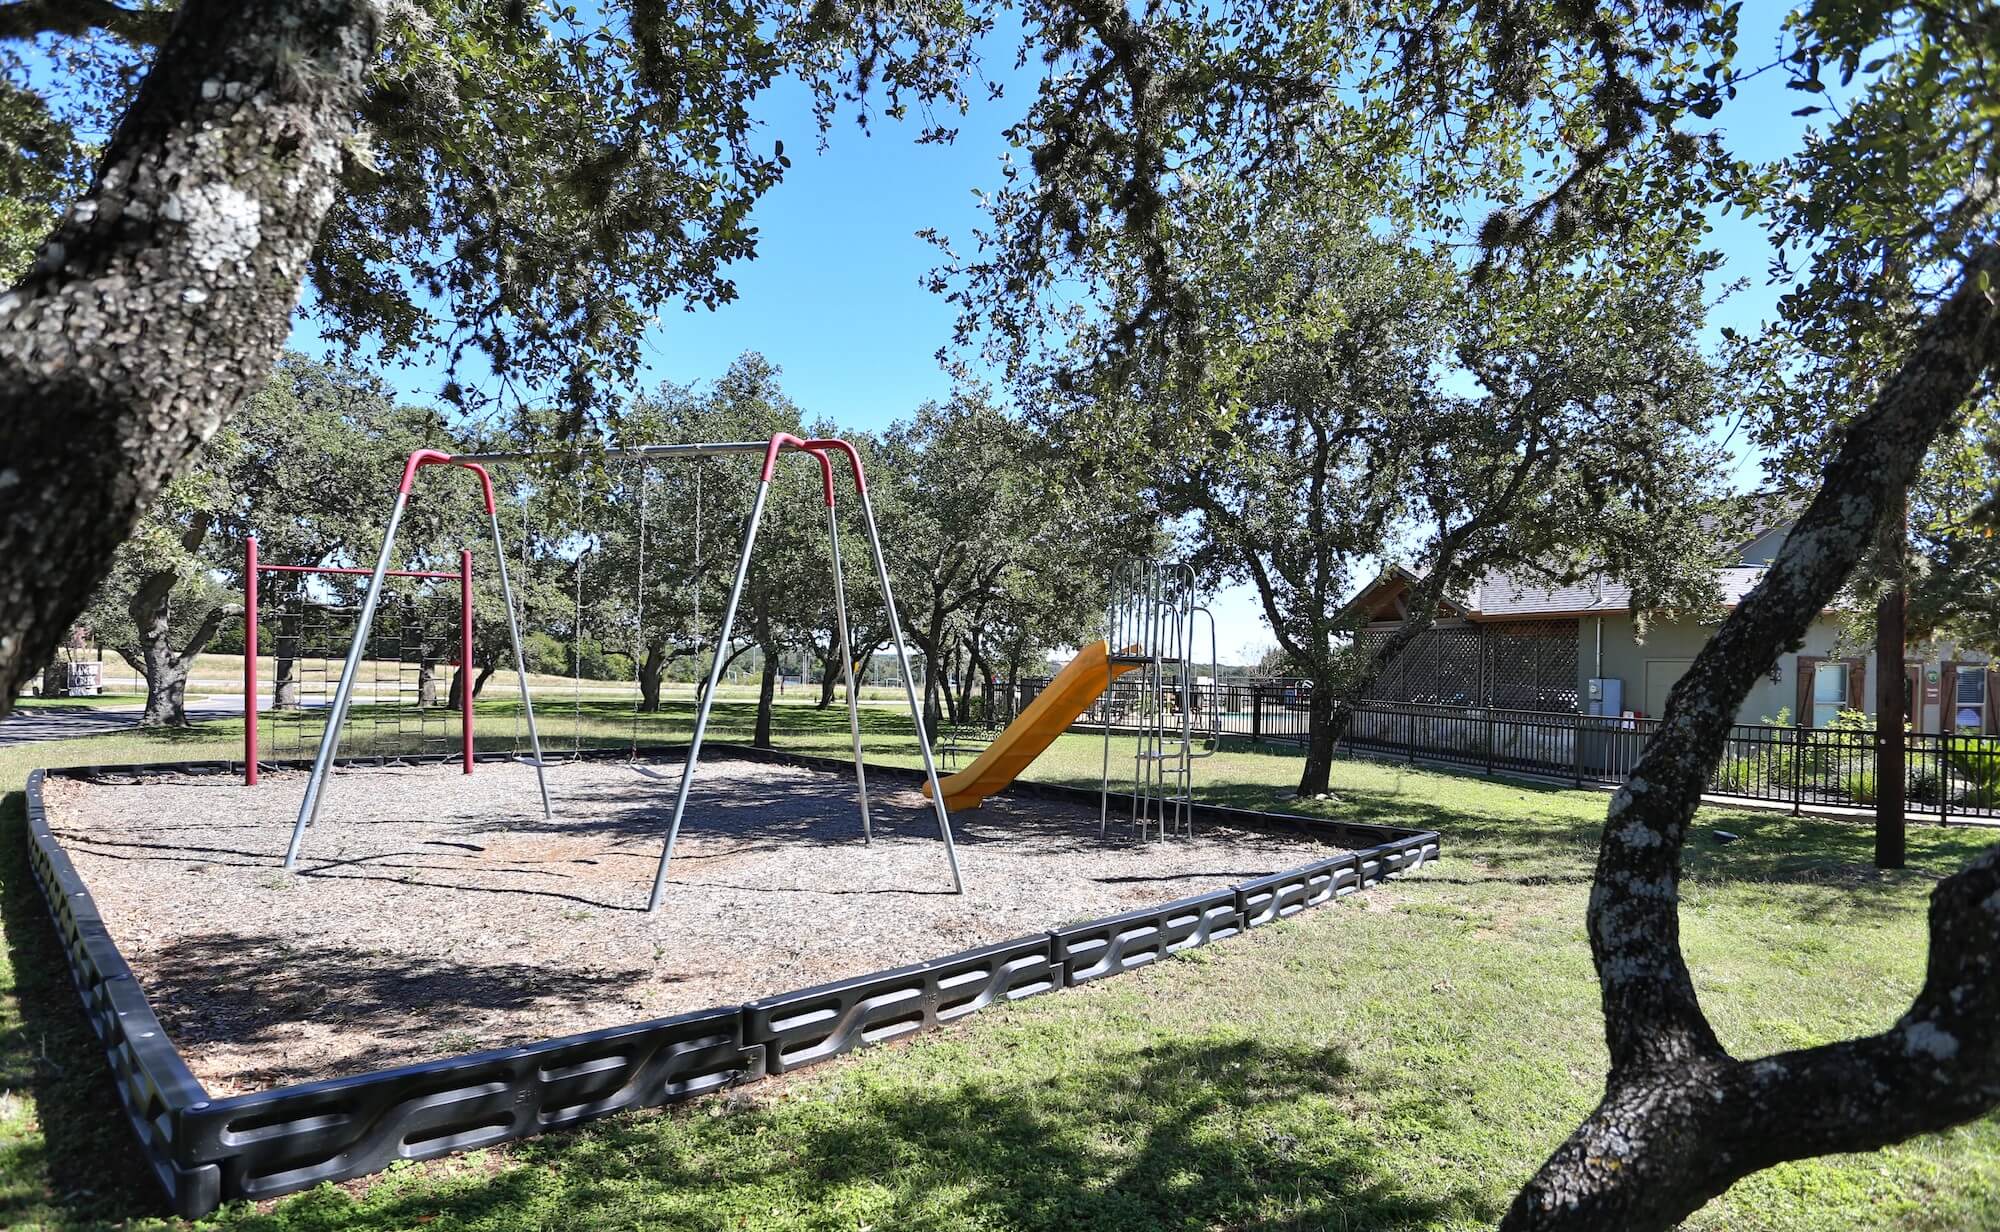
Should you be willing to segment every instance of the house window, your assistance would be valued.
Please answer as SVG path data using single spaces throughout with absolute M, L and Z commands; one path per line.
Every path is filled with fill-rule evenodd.
M 1985 730 L 1989 700 L 1987 690 L 1987 672 L 1984 665 L 1957 667 L 1952 726 L 1959 731 L 1969 730 L 1976 733 Z
M 1849 664 L 1821 662 L 1813 666 L 1810 725 L 1816 729 L 1831 726 L 1848 703 L 1849 693 Z

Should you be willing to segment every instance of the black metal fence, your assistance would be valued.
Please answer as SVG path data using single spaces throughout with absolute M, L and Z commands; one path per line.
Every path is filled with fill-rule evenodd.
M 1572 713 L 1407 703 L 1363 702 L 1342 741 L 1342 751 L 1585 783 L 1621 783 L 1635 766 L 1658 720 L 1603 718 Z M 1811 728 L 1736 723 L 1707 790 L 1713 795 L 1789 806 L 1870 808 L 1876 802 L 1879 732 L 1859 727 Z M 2000 737 L 1911 732 L 1906 735 L 1905 782 L 1908 811 L 1951 819 L 2000 820 Z M 1310 731 L 1310 686 L 1299 679 L 1248 679 L 1198 683 L 1192 691 L 1193 729 L 1257 742 L 1305 744 Z M 1136 682 L 1119 680 L 1071 729 L 1091 732 L 1137 726 L 1146 703 Z M 1047 683 L 1033 680 L 1012 691 L 998 686 L 975 698 L 974 722 L 1002 726 Z M 1169 711 L 1178 714 L 1178 698 L 1168 698 Z
M 1310 684 L 1301 680 L 1267 678 L 1200 682 L 1191 691 L 1194 726 L 1198 732 L 1217 730 L 1223 735 L 1281 742 L 1305 742 L 1309 729 Z M 1003 683 L 990 685 L 974 696 L 961 726 L 1002 727 L 1036 698 L 1049 681 L 1043 678 L 1023 681 L 1011 690 Z M 1108 721 L 1114 729 L 1137 726 L 1146 716 L 1146 701 L 1140 683 L 1125 677 L 1115 682 L 1073 725 L 1079 729 L 1098 730 Z M 1179 697 L 1171 695 L 1166 699 L 1170 715 L 1179 714 Z
M 1343 743 L 1347 750 L 1504 772 L 1563 778 L 1579 783 L 1623 782 L 1636 764 L 1659 721 L 1477 708 L 1367 703 L 1357 711 Z M 1708 786 L 1708 794 L 1799 807 L 1869 807 L 1876 803 L 1880 732 L 1857 727 L 1811 728 L 1735 723 Z M 1907 733 L 1905 783 L 1909 812 L 1938 814 L 1943 819 L 2000 819 L 2000 737 Z

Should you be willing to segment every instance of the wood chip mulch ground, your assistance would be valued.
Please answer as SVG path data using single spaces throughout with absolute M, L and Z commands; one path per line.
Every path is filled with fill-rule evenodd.
M 679 765 L 578 762 L 548 769 L 554 820 L 542 818 L 530 766 L 486 763 L 468 778 L 451 765 L 350 768 L 333 777 L 296 876 L 278 867 L 304 789 L 304 772 L 269 773 L 256 789 L 224 776 L 166 774 L 120 783 L 51 778 L 44 789 L 52 827 L 93 892 L 114 936 L 196 1075 L 218 1096 L 510 1045 L 771 995 L 1201 892 L 1339 853 L 1304 834 L 1198 826 L 1195 839 L 1133 843 L 1114 817 L 1111 837 L 1100 840 L 1096 808 L 1004 796 L 952 818 L 966 894 L 954 895 L 929 801 L 899 782 L 870 784 L 875 842 L 862 845 L 852 777 L 799 767 L 720 758 L 700 765 L 661 912 L 643 909 L 679 779 Z

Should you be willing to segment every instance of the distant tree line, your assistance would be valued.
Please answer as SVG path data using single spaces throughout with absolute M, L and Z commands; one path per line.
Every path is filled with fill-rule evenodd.
M 635 400 L 611 435 L 587 439 L 561 461 L 492 465 L 529 670 L 634 683 L 644 711 L 658 711 L 664 680 L 704 680 L 713 656 L 757 669 L 760 702 L 755 739 L 769 743 L 771 707 L 782 663 L 810 663 L 820 707 L 832 704 L 841 678 L 828 529 L 817 465 L 796 454 L 782 459 L 728 645 L 716 643 L 758 470 L 748 458 L 648 461 L 604 456 L 606 446 L 710 440 L 763 440 L 778 432 L 845 437 L 861 454 L 909 647 L 922 661 L 928 711 L 953 722 L 967 714 L 978 681 L 1040 675 L 1047 653 L 1090 636 L 1103 608 L 1109 561 L 1152 544 L 1149 522 L 1060 463 L 1040 435 L 976 390 L 923 406 L 877 435 L 811 419 L 783 393 L 775 366 L 749 353 L 708 385 L 666 386 Z M 243 648 L 244 539 L 255 534 L 267 565 L 371 566 L 405 457 L 418 447 L 460 452 L 520 448 L 533 432 L 460 431 L 437 409 L 400 404 L 372 374 L 291 354 L 153 507 L 95 595 L 83 623 L 100 645 L 121 655 L 146 681 L 145 725 L 185 725 L 188 682 L 200 653 Z M 475 550 L 475 695 L 512 659 L 477 486 L 431 471 L 417 489 L 398 539 L 397 568 L 454 569 L 460 546 Z M 365 578 L 265 573 L 261 579 L 260 651 L 274 659 L 273 699 L 281 708 L 300 704 L 298 622 L 277 617 L 288 605 L 354 606 Z M 837 485 L 843 572 L 857 675 L 891 640 L 858 503 L 843 470 Z M 439 592 L 417 654 L 423 700 L 440 705 L 457 695 L 455 593 Z

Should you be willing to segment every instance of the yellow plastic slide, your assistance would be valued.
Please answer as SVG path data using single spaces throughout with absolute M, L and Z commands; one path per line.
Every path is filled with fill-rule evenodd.
M 1110 664 L 1107 642 L 1100 640 L 1084 648 L 1075 659 L 1065 666 L 984 752 L 965 769 L 940 780 L 947 809 L 977 808 L 985 798 L 1004 789 L 1106 690 L 1110 678 L 1133 669 L 1136 664 Z M 930 795 L 930 786 L 926 782 L 923 793 Z

